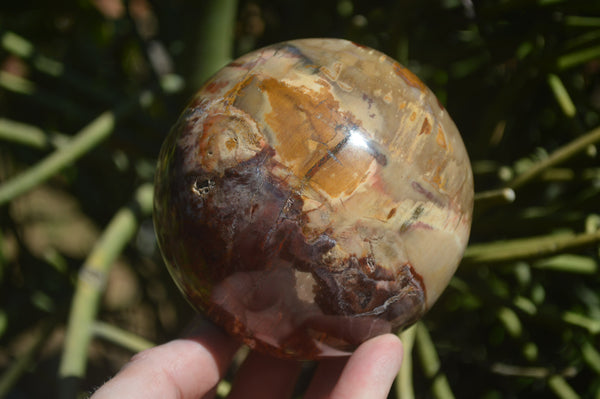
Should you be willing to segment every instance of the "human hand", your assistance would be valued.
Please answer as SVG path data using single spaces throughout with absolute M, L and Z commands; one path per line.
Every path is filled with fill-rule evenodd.
M 207 323 L 202 323 L 189 338 L 175 340 L 137 354 L 118 374 L 99 389 L 90 399 L 121 398 L 167 399 L 208 398 L 214 397 L 216 389 L 239 345 L 222 331 Z M 386 397 L 400 368 L 402 359 L 402 345 L 399 339 L 390 333 L 373 338 L 364 343 L 349 357 L 327 359 L 320 361 L 304 397 L 308 399 L 317 398 L 382 399 Z M 274 358 L 252 351 L 240 368 L 236 375 L 229 398 L 290 398 L 301 367 L 301 362 Z

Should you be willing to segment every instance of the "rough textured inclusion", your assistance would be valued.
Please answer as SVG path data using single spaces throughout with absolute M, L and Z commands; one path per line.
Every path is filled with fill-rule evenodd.
M 184 111 L 161 149 L 156 179 L 155 222 L 160 247 L 172 276 L 189 301 L 201 312 L 252 347 L 278 356 L 308 359 L 344 355 L 370 337 L 402 328 L 418 320 L 440 295 L 458 265 L 467 242 L 472 216 L 473 180 L 467 153 L 454 123 L 429 89 L 414 75 L 392 59 L 372 49 L 338 39 L 308 39 L 282 43 L 255 51 L 229 64 L 209 80 Z

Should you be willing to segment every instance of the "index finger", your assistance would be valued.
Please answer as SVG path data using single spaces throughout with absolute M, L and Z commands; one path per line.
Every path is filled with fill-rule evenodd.
M 139 353 L 132 358 L 116 376 L 105 384 L 93 395 L 91 399 L 120 398 L 168 399 L 173 398 L 196 398 L 204 396 L 212 390 L 222 377 L 239 345 L 215 326 L 205 322 L 194 329 L 193 336 L 175 340 Z

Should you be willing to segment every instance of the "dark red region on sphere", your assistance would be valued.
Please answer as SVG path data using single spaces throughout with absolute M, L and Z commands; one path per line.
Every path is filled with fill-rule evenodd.
M 221 176 L 198 167 L 184 174 L 185 148 L 177 147 L 171 158 L 172 163 L 158 179 L 157 198 L 170 199 L 156 204 L 161 248 L 181 288 L 187 295 L 191 303 L 225 328 L 229 333 L 240 337 L 251 346 L 279 356 L 312 358 L 326 354 L 331 347 L 335 352 L 352 350 L 369 337 L 392 331 L 393 320 L 414 321 L 421 315 L 424 288 L 409 264 L 397 275 L 380 267 L 372 259 L 355 257 L 329 262 L 325 261 L 327 252 L 336 244 L 326 233 L 309 242 L 302 231 L 307 217 L 302 211 L 303 199 L 286 182 L 270 173 L 278 166 L 274 158 L 275 150 L 267 147 L 253 157 L 227 170 Z M 299 290 L 309 290 L 314 299 L 300 298 Z M 298 287 L 312 281 L 312 287 Z

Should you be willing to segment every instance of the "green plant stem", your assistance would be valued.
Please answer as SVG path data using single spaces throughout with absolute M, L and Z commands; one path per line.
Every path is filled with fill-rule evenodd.
M 553 92 L 554 95 L 563 112 L 567 117 L 571 118 L 575 116 L 576 112 L 576 108 L 569 95 L 567 90 L 561 80 L 557 75 L 553 74 L 549 74 L 547 78 L 548 83 Z
M 482 192 L 475 193 L 474 198 L 474 206 L 476 211 L 480 212 L 493 206 L 501 205 L 511 203 L 515 201 L 516 195 L 513 189 L 509 188 L 502 188 L 500 189 L 490 190 Z
M 83 120 L 90 115 L 88 111 L 78 103 L 44 90 L 37 87 L 35 83 L 24 78 L 5 71 L 0 71 L 0 87 L 8 91 L 29 97 L 38 102 L 49 109 L 54 110 L 70 117 Z
M 583 34 L 580 35 L 566 41 L 564 48 L 567 49 L 574 49 L 583 47 L 592 44 L 597 43 L 600 38 L 600 29 L 595 29 L 593 30 L 585 30 Z
M 3 140 L 20 144 L 39 149 L 48 149 L 52 147 L 57 147 L 67 142 L 69 138 L 65 135 L 57 132 L 47 132 L 35 126 L 7 119 L 3 118 L 0 118 L 0 140 Z
M 33 44 L 24 38 L 14 33 L 15 32 L 5 31 L 0 37 L 0 43 L 3 49 L 12 54 L 24 59 L 31 59 L 33 65 L 40 71 L 52 76 L 58 76 L 63 73 L 63 65 L 58 62 L 39 55 L 35 54 L 35 48 Z
M 34 83 L 28 80 L 10 73 L 4 71 L 0 71 L 0 87 L 7 90 L 20 94 L 25 95 L 31 95 L 35 93 L 36 89 Z
M 563 70 L 571 68 L 595 59 L 600 58 L 600 45 L 595 46 L 591 47 L 581 50 L 572 52 L 559 57 L 557 60 L 557 67 L 561 70 Z
M 69 144 L 51 154 L 47 157 L 18 175 L 0 185 L 0 206 L 7 203 L 16 197 L 30 190 L 59 172 L 65 167 L 69 165 L 88 152 L 111 134 L 114 128 L 116 118 L 114 112 L 109 111 L 102 114 L 94 120 L 77 134 Z
M 501 307 L 498 311 L 497 316 L 510 336 L 514 338 L 519 338 L 522 334 L 523 328 L 520 320 L 518 316 L 515 311 L 508 307 Z
M 416 327 L 416 336 L 415 338 L 416 346 L 424 373 L 427 378 L 432 379 L 431 389 L 434 397 L 438 399 L 447 399 L 454 398 L 453 394 L 445 374 L 441 372 L 441 363 L 432 340 L 427 329 L 423 323 L 419 322 Z
M 585 274 L 594 274 L 597 272 L 598 266 L 594 258 L 575 254 L 562 254 L 540 260 L 533 263 L 532 267 L 539 269 L 556 270 L 566 270 L 572 273 Z
M 115 260 L 133 236 L 137 229 L 140 216 L 151 214 L 152 204 L 152 188 L 151 184 L 145 184 L 136 190 L 135 199 L 131 205 L 124 207 L 117 212 L 104 231 L 81 268 L 72 302 L 66 333 L 64 346 L 59 370 L 60 384 L 60 398 L 67 399 L 74 398 L 77 394 L 79 381 L 85 374 L 88 347 L 92 338 L 94 321 L 97 314 L 100 300 L 110 271 Z
M 0 36 L 0 46 L 6 51 L 27 61 L 38 71 L 54 78 L 58 78 L 67 83 L 72 87 L 88 95 L 92 98 L 108 102 L 112 102 L 116 97 L 114 93 L 105 88 L 89 83 L 90 80 L 77 73 L 60 62 L 37 53 L 33 43 L 11 31 L 5 31 Z
M 548 384 L 553 392 L 557 395 L 556 396 L 562 399 L 577 399 L 580 397 L 566 381 L 563 377 L 558 375 L 553 375 L 548 380 Z
M 49 141 L 46 135 L 42 129 L 3 118 L 0 118 L 0 139 L 40 149 L 48 148 Z
M 195 57 L 192 60 L 191 69 L 191 73 L 189 77 L 189 84 L 193 90 L 198 88 L 214 73 L 230 61 L 232 57 L 233 49 L 233 40 L 235 20 L 237 8 L 237 0 L 205 0 L 202 12 L 198 15 L 201 19 L 197 22 L 198 29 L 188 41 Z
M 507 184 L 508 188 L 516 189 L 524 185 L 532 180 L 549 168 L 564 162 L 578 153 L 584 150 L 590 145 L 600 140 L 600 126 L 583 135 L 555 151 L 546 158 L 540 161 L 535 164 L 525 172 L 515 177 L 512 181 Z
M 576 178 L 581 179 L 585 179 L 585 177 L 589 177 L 589 171 L 581 171 L 577 173 L 571 169 L 565 168 L 549 168 L 540 175 L 540 179 L 544 181 L 571 181 Z
M 216 397 L 219 398 L 226 398 L 229 394 L 231 392 L 232 386 L 231 382 L 225 379 L 222 379 L 218 384 L 216 390 Z
M 92 330 L 93 336 L 103 339 L 120 346 L 133 352 L 140 352 L 155 346 L 153 343 L 137 335 L 119 328 L 110 324 L 100 321 L 95 321 L 92 326 Z
M 464 254 L 463 261 L 466 264 L 500 262 L 507 262 L 526 258 L 539 257 L 563 251 L 567 249 L 589 245 L 600 241 L 600 232 L 593 233 L 573 234 L 569 233 L 541 236 L 505 241 L 500 241 L 482 244 L 475 244 L 468 247 Z
M 548 377 L 550 373 L 548 369 L 543 367 L 520 366 L 507 364 L 503 363 L 494 363 L 491 367 L 491 371 L 498 374 L 506 376 L 532 378 L 539 379 Z
M 563 313 L 562 318 L 563 321 L 572 325 L 582 328 L 586 329 L 590 334 L 595 335 L 600 334 L 600 320 L 593 319 L 584 315 L 572 311 L 568 311 Z
M 413 383 L 413 364 L 412 360 L 413 354 L 413 350 L 417 326 L 414 325 L 409 328 L 400 334 L 400 338 L 403 344 L 403 362 L 395 384 L 396 394 L 398 399 L 414 399 L 415 397 Z
M 584 360 L 588 365 L 596 374 L 600 375 L 600 354 L 596 348 L 587 340 L 581 347 L 581 352 Z
M 565 23 L 567 26 L 580 27 L 600 27 L 600 18 L 596 17 L 591 17 L 583 16 L 574 15 L 570 16 L 565 16 Z
M 81 130 L 75 136 L 69 143 L 63 146 L 45 158 L 18 175 L 0 185 L 0 206 L 4 205 L 16 197 L 23 194 L 61 171 L 62 169 L 71 164 L 95 147 L 112 133 L 117 119 L 128 112 L 133 109 L 137 101 L 127 103 L 115 110 L 104 112 Z

